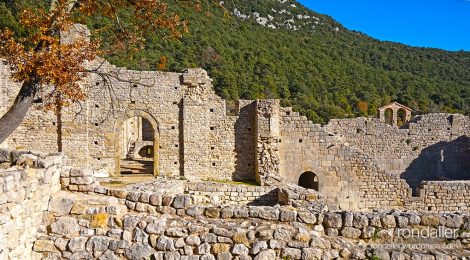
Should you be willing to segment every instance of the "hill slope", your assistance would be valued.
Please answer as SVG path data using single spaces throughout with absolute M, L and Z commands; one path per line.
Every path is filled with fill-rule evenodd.
M 227 0 L 222 3 L 224 8 L 204 4 L 201 13 L 171 3 L 172 8 L 190 21 L 190 32 L 180 41 L 162 41 L 150 36 L 143 51 L 133 55 L 125 53 L 107 58 L 117 65 L 138 69 L 156 69 L 159 59 L 163 56 L 169 57 L 166 70 L 179 71 L 188 67 L 202 67 L 210 72 L 217 93 L 227 99 L 281 98 L 283 104 L 291 106 L 316 122 L 322 123 L 330 119 L 375 114 L 377 106 L 396 100 L 409 106 L 419 112 L 434 112 L 441 111 L 470 113 L 470 52 L 451 52 L 435 49 L 415 48 L 395 43 L 378 41 L 358 32 L 349 31 L 329 17 L 310 11 L 294 0 Z M 91 21 L 90 26 L 96 25 L 96 21 Z M 225 10 L 231 15 L 224 15 Z

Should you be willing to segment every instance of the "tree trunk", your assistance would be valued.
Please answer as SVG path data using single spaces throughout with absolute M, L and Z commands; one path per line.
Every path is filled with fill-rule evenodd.
M 0 118 L 0 143 L 4 142 L 8 136 L 10 136 L 13 132 L 19 126 L 26 115 L 33 102 L 34 97 L 38 90 L 38 87 L 35 81 L 28 81 L 23 83 L 21 88 L 13 104 L 9 109 L 5 115 Z

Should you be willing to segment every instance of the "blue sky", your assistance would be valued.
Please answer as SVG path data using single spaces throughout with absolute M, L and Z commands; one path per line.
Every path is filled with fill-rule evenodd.
M 349 29 L 360 31 L 378 39 L 399 42 L 414 46 L 439 48 L 449 50 L 462 50 L 470 51 L 470 0 L 298 0 L 304 5 L 317 12 L 329 15 Z

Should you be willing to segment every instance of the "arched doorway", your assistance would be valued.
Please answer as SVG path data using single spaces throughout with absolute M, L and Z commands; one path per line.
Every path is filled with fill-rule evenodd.
M 319 181 L 317 175 L 310 171 L 306 171 L 308 172 L 305 172 L 301 175 L 300 176 L 298 181 L 298 185 L 305 188 L 309 189 L 313 189 L 317 191 L 319 190 Z
M 394 125 L 393 110 L 391 108 L 387 108 L 384 112 L 384 117 L 385 123 L 393 126 Z
M 158 126 L 157 122 L 153 117 L 146 113 L 141 111 L 129 111 L 127 114 L 126 119 L 119 122 L 118 123 L 116 143 L 116 175 L 147 174 L 156 176 L 158 173 L 158 158 L 159 136 Z

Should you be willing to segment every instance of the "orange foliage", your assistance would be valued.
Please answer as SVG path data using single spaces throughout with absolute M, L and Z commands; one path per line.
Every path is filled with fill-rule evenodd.
M 65 106 L 73 102 L 82 101 L 86 98 L 86 94 L 79 84 L 80 80 L 90 72 L 85 67 L 85 61 L 94 59 L 101 54 L 100 45 L 96 40 L 78 39 L 66 44 L 61 43 L 60 32 L 68 31 L 72 25 L 81 21 L 85 18 L 95 16 L 106 17 L 114 21 L 111 39 L 107 39 L 115 46 L 114 52 L 131 46 L 142 47 L 145 31 L 152 30 L 160 30 L 166 32 L 169 37 L 178 38 L 187 30 L 186 22 L 180 20 L 179 16 L 168 12 L 166 3 L 158 0 L 141 0 L 137 1 L 127 0 L 78 0 L 74 1 L 64 0 L 54 0 L 50 10 L 24 10 L 19 21 L 22 26 L 27 29 L 28 37 L 16 37 L 8 28 L 0 31 L 0 57 L 6 60 L 13 72 L 12 78 L 18 82 L 30 82 L 35 84 L 38 88 L 48 86 L 48 95 L 45 101 L 45 109 L 52 109 L 58 106 Z M 117 11 L 120 7 L 132 10 L 135 24 L 132 30 L 121 27 Z M 111 30 L 111 28 L 101 28 L 101 30 Z
M 368 106 L 367 102 L 363 101 L 359 101 L 357 105 L 359 111 L 364 114 L 367 114 L 368 108 Z
M 163 71 L 167 69 L 168 63 L 168 58 L 166 56 L 162 56 L 162 58 L 161 56 L 157 65 L 157 69 L 161 71 Z

